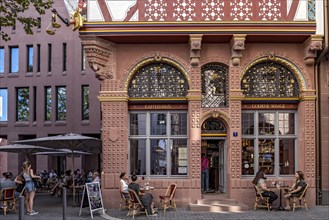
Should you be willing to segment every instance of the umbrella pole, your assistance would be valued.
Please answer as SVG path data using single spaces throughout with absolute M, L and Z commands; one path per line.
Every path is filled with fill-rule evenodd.
M 74 152 L 72 149 L 72 156 L 71 154 L 72 158 L 72 164 L 73 176 L 72 181 L 73 179 L 72 183 L 73 181 L 73 206 L 77 205 L 75 203 L 75 184 L 74 171 L 75 167 L 74 169 Z

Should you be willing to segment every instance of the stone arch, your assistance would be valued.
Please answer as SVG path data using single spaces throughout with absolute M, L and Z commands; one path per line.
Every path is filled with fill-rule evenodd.
M 300 93 L 308 89 L 311 85 L 309 77 L 305 76 L 297 65 L 286 58 L 277 56 L 273 54 L 269 54 L 271 55 L 263 56 L 259 57 L 254 60 L 249 62 L 246 66 L 242 72 L 240 76 L 240 82 L 247 71 L 255 65 L 262 62 L 269 61 L 273 61 L 278 63 L 289 69 L 295 76 L 298 82 L 299 89 Z
M 230 64 L 230 60 L 226 59 L 228 58 L 216 56 L 211 56 L 213 57 L 207 57 L 201 60 L 200 62 L 200 66 L 203 66 L 209 63 L 218 63 L 226 65 L 229 69 Z
M 226 127 L 228 133 L 230 129 L 230 119 L 228 113 L 223 111 L 219 109 L 211 109 L 206 111 L 202 114 L 201 122 L 200 120 L 200 126 L 208 119 L 212 117 L 221 119 Z
M 136 72 L 136 71 L 145 66 L 154 62 L 162 62 L 173 66 L 179 70 L 185 77 L 190 88 L 191 81 L 189 73 L 189 65 L 182 59 L 181 58 L 170 53 L 162 52 L 151 52 L 146 54 L 145 54 L 132 62 L 128 65 L 127 66 L 125 70 L 126 73 L 124 79 L 121 83 L 123 84 L 124 91 L 128 92 L 130 81 L 132 77 Z

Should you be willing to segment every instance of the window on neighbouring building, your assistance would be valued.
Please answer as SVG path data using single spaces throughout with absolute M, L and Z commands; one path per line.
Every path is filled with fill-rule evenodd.
M 28 45 L 27 48 L 27 64 L 26 69 L 27 67 L 27 72 L 33 72 L 33 68 L 34 52 L 33 45 Z
M 17 94 L 16 99 L 16 121 L 27 121 L 29 120 L 30 110 L 30 105 L 29 107 L 30 101 L 29 88 L 25 87 L 26 88 L 17 88 L 16 91 Z
M 82 120 L 89 120 L 89 86 L 87 85 L 83 85 L 82 88 Z
M 9 72 L 12 73 L 18 73 L 19 69 L 19 48 L 15 46 L 16 47 L 10 47 L 10 61 Z
M 81 69 L 83 72 L 86 68 L 86 56 L 84 47 L 82 44 L 81 49 Z
M 41 45 L 39 44 L 37 44 L 37 72 L 40 72 L 41 68 Z
M 33 121 L 36 121 L 37 119 L 37 88 L 35 85 L 33 88 Z
M 52 70 L 52 45 L 50 44 L 48 44 L 48 72 L 51 72 Z
M 0 74 L 3 73 L 4 73 L 5 59 L 5 52 L 3 47 L 0 47 Z
M 37 29 L 41 29 L 41 17 L 37 17 L 38 25 L 37 24 Z
M 187 153 L 188 149 L 187 140 L 187 113 L 184 111 L 177 112 L 173 111 L 167 111 L 165 112 L 131 112 L 129 116 L 130 129 L 129 139 L 130 169 L 130 173 L 136 173 L 137 175 L 152 176 L 172 176 L 181 175 L 186 176 L 188 172 L 187 163 L 188 165 Z
M 272 175 L 276 176 L 283 175 L 291 175 L 295 173 L 296 167 L 297 132 L 296 129 L 297 111 L 282 111 L 274 110 L 272 111 L 243 111 L 242 116 L 242 175 L 254 175 L 257 170 L 261 169 L 268 175 Z
M 64 73 L 67 69 L 67 44 L 65 43 L 63 43 L 63 58 L 62 56 L 63 60 L 63 71 Z
M 227 95 L 228 87 L 228 66 L 218 63 L 210 63 L 205 65 L 201 67 L 202 75 L 202 107 L 206 108 L 221 107 L 228 107 L 228 93 Z
M 0 122 L 3 122 L 8 121 L 8 92 L 7 88 L 0 88 Z
M 67 98 L 67 91 L 65 86 L 57 86 L 56 89 L 56 120 L 59 121 L 64 121 L 66 120 L 67 106 L 66 108 Z
M 48 87 L 45 87 L 45 121 L 51 121 L 52 105 L 52 90 L 50 86 L 46 86 Z

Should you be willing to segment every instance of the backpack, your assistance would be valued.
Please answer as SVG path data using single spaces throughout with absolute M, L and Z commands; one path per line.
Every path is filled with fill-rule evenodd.
M 201 170 L 206 170 L 208 167 L 208 162 L 209 164 L 208 158 L 204 157 L 203 157 L 201 161 Z

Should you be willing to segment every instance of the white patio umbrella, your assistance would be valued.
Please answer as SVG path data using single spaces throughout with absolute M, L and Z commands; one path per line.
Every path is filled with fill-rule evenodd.
M 102 149 L 101 150 L 102 146 L 101 140 L 93 137 L 90 137 L 72 133 L 69 134 L 61 135 L 45 137 L 16 141 L 13 143 L 25 144 L 29 144 L 33 145 L 42 146 L 54 149 L 67 149 L 71 151 L 72 157 L 72 168 L 74 172 L 74 151 L 82 151 L 90 153 L 95 153 L 100 154 Z M 75 189 L 73 186 L 73 200 L 75 203 Z M 74 178 L 73 179 L 73 185 L 75 185 Z

